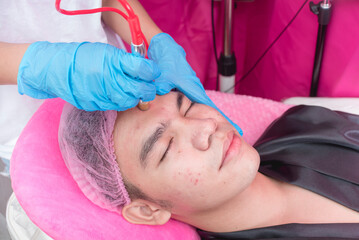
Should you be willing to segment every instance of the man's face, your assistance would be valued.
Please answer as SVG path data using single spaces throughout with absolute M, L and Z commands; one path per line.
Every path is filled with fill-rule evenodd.
M 142 111 L 136 108 L 118 113 L 114 133 L 114 140 L 117 159 L 122 173 L 126 179 L 153 199 L 169 201 L 173 204 L 172 214 L 184 215 L 204 211 L 215 208 L 227 202 L 245 190 L 253 180 L 257 172 L 259 164 L 259 157 L 256 151 L 242 139 L 235 129 L 219 112 L 212 108 L 201 104 L 193 104 L 189 99 L 179 92 L 171 92 L 166 95 L 156 97 L 148 111 Z

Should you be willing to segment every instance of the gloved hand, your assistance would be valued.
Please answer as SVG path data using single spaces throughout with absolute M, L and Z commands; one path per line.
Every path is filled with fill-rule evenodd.
M 175 88 L 183 93 L 192 101 L 208 105 L 216 109 L 234 126 L 241 135 L 243 135 L 243 133 L 239 126 L 232 122 L 222 111 L 218 109 L 212 101 L 207 95 L 199 79 L 186 60 L 186 54 L 183 48 L 174 41 L 168 34 L 161 33 L 154 36 L 151 41 L 149 46 L 148 55 L 158 66 L 161 72 L 159 78 L 155 79 L 156 90 L 157 94 L 162 95 L 168 93 L 171 89 Z
M 140 99 L 146 101 L 150 101 L 154 99 L 156 94 L 155 86 L 153 80 L 160 75 L 159 69 L 153 61 L 137 56 L 135 56 L 108 44 L 98 43 L 61 43 L 35 42 L 29 46 L 25 53 L 20 65 L 18 75 L 18 90 L 20 94 L 25 94 L 38 99 L 52 98 L 59 97 L 72 104 L 78 108 L 90 111 L 99 110 L 116 110 L 121 111 L 136 106 Z

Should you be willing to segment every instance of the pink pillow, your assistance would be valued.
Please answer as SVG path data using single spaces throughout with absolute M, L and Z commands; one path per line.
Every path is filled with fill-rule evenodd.
M 19 202 L 31 220 L 47 234 L 54 239 L 68 240 L 79 239 L 91 239 L 95 240 L 104 239 L 108 240 L 113 239 L 131 240 L 136 239 L 187 239 L 200 239 L 194 228 L 186 224 L 173 220 L 162 226 L 147 226 L 130 224 L 119 215 L 96 206 L 84 196 L 71 176 L 65 165 L 60 153 L 57 137 L 60 117 L 64 103 L 62 99 L 52 99 L 46 101 L 33 116 L 23 131 L 17 143 L 11 159 L 11 176 L 13 190 Z M 246 140 L 252 144 L 270 122 L 286 110 L 289 106 L 269 100 L 245 96 L 241 96 L 208 91 L 209 95 L 219 107 L 243 129 Z
M 220 92 L 212 91 L 206 91 L 208 96 L 211 98 L 218 108 L 222 110 L 225 114 L 243 130 L 243 137 L 249 144 L 253 145 L 267 127 L 273 120 L 277 118 L 288 109 L 294 105 L 287 105 L 282 103 L 267 99 L 262 98 L 243 95 L 228 94 Z

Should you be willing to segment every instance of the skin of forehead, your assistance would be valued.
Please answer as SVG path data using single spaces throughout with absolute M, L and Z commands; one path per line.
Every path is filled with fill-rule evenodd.
M 172 110 L 176 111 L 176 101 L 177 93 L 172 92 L 164 96 L 158 96 L 155 100 L 151 102 L 150 109 L 146 111 L 142 111 L 137 108 L 133 108 L 117 114 L 120 121 L 116 122 L 116 124 L 121 124 L 121 129 L 123 129 L 122 126 L 131 127 L 137 130 L 139 129 L 144 130 L 150 129 L 150 132 L 154 130 L 157 127 L 153 124 L 159 124 L 167 117 L 166 112 Z

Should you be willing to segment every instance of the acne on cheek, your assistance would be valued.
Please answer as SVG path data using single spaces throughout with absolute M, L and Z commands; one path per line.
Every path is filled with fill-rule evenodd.
M 186 169 L 185 173 L 181 172 L 177 172 L 177 173 L 173 175 L 173 179 L 176 180 L 177 178 L 177 177 L 182 179 L 180 181 L 184 179 L 186 181 L 190 180 L 189 181 L 190 184 L 193 185 L 197 186 L 200 182 L 201 177 L 201 173 L 197 173 L 193 172 L 189 169 Z
M 187 168 L 186 171 L 187 179 L 189 179 L 190 183 L 196 186 L 200 182 L 201 174 L 202 173 L 197 173 L 190 170 L 192 169 Z

